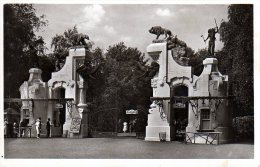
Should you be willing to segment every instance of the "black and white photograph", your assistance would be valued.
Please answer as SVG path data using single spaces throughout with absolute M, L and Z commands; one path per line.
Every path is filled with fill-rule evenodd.
M 1 22 L 2 28 L 1 37 L 1 74 L 1 133 L 0 166 L 21 166 L 34 164 L 38 167 L 45 166 L 98 166 L 109 167 L 142 166 L 157 167 L 176 166 L 221 166 L 225 167 L 242 166 L 259 167 L 259 112 L 258 96 L 259 74 L 259 30 L 259 2 L 251 1 L 216 1 L 212 3 L 204 1 L 165 1 L 138 2 L 124 1 L 85 1 L 66 2 L 58 0 L 57 2 L 27 1 L 4 1 L 1 5 Z

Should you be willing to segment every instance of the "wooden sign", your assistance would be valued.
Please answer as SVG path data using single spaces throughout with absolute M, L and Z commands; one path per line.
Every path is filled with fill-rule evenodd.
M 83 119 L 79 118 L 72 118 L 72 120 L 70 128 L 70 133 L 79 133 L 80 132 L 81 120 Z
M 186 107 L 185 103 L 179 103 L 181 102 L 178 103 L 174 103 L 173 106 L 175 108 L 185 108 Z
M 126 110 L 126 114 L 138 114 L 138 110 L 132 110 L 134 109 L 130 110 Z
M 56 103 L 55 108 L 63 108 L 63 105 L 59 103 Z

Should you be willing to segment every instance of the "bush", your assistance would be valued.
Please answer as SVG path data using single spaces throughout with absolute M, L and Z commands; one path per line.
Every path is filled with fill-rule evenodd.
M 233 119 L 233 125 L 236 137 L 239 139 L 254 139 L 254 117 L 252 116 L 244 116 L 242 117 L 237 117 Z

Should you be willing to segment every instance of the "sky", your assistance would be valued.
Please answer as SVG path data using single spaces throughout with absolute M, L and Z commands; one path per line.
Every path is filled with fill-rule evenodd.
M 37 33 L 44 37 L 48 49 L 47 53 L 52 51 L 50 46 L 51 40 L 56 34 L 62 34 L 67 29 L 72 28 L 76 25 L 80 33 L 86 33 L 95 44 L 94 47 L 99 47 L 104 50 L 108 49 L 108 47 L 123 41 L 128 47 L 137 47 L 142 52 L 146 53 L 146 47 L 157 37 L 153 34 L 151 34 L 147 31 L 153 26 L 160 26 L 171 30 L 173 34 L 181 40 L 185 41 L 189 47 L 196 51 L 206 47 L 201 35 L 207 36 L 207 30 L 216 26 L 214 20 L 215 18 L 219 26 L 222 19 L 227 21 L 227 4 L 223 5 L 188 5 L 160 4 L 156 5 L 146 4 L 77 4 L 35 4 L 36 14 L 39 16 L 43 14 L 47 16 L 44 18 L 48 20 L 48 26 L 41 28 L 43 29 Z M 216 50 L 220 49 L 224 45 L 219 41 L 219 37 L 217 34 Z M 165 37 L 161 36 L 160 39 Z

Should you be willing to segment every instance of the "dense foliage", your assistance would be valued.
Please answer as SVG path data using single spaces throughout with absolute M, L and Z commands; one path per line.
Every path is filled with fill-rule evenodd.
M 215 53 L 215 56 L 218 60 L 218 64 L 220 72 L 225 75 L 229 75 L 229 95 L 234 95 L 234 106 L 235 116 L 244 115 L 252 115 L 254 112 L 254 101 L 253 78 L 253 15 L 253 5 L 230 5 L 228 8 L 228 21 L 221 22 L 220 29 L 220 38 L 224 45 L 223 49 Z M 191 56 L 189 64 L 193 67 L 193 74 L 199 76 L 203 69 L 203 60 L 208 57 L 207 49 L 201 49 Z
M 228 9 L 228 21 L 222 23 L 220 27 L 220 33 L 221 39 L 224 43 L 224 46 L 222 50 L 221 56 L 219 56 L 220 65 L 220 69 L 225 69 L 226 74 L 228 74 L 230 83 L 229 88 L 230 94 L 235 95 L 235 103 L 237 114 L 242 115 L 253 114 L 254 106 L 254 101 L 253 78 L 253 31 L 253 5 L 230 5 Z
M 139 122 L 140 128 L 144 128 L 146 123 L 148 109 L 150 102 L 149 98 L 151 95 L 150 79 L 148 75 L 148 67 L 141 52 L 135 48 L 127 47 L 122 42 L 113 46 L 110 46 L 105 54 L 105 63 L 102 68 L 102 72 L 103 80 L 102 78 L 103 85 L 99 84 L 99 86 L 95 88 L 103 91 L 98 91 L 93 94 L 95 98 L 93 102 L 92 126 L 96 128 L 95 130 L 108 131 L 113 131 L 120 126 L 117 121 L 120 120 L 129 122 L 130 116 L 125 115 L 125 110 L 130 109 L 138 109 L 139 113 L 137 116 Z M 96 112 L 99 116 L 95 115 Z M 96 82 L 101 82 L 97 80 Z
M 203 60 L 208 57 L 208 53 L 207 49 L 201 49 L 199 50 L 195 53 L 190 56 L 189 65 L 192 66 L 192 73 L 197 76 L 199 76 L 202 72 L 204 67 L 203 64 Z
M 43 37 L 37 36 L 35 32 L 39 30 L 43 26 L 45 26 L 47 22 L 44 20 L 44 16 L 36 17 L 35 10 L 32 5 L 26 4 L 5 4 L 4 7 L 4 91 L 5 89 L 4 96 L 7 97 L 19 97 L 19 88 L 22 83 L 29 78 L 29 69 L 33 67 L 40 66 L 40 68 L 45 69 L 45 64 L 39 63 L 37 62 L 44 62 L 49 65 L 49 60 L 44 57 L 44 44 Z M 43 79 L 48 79 L 48 72 L 43 71 Z M 47 68 L 51 68 L 50 66 Z
M 88 78 L 87 101 L 90 105 L 90 111 L 89 123 L 92 131 L 116 131 L 119 125 L 117 123 L 119 119 L 122 121 L 129 121 L 130 117 L 125 114 L 125 110 L 130 109 L 138 109 L 140 114 L 137 116 L 139 120 L 139 124 L 144 124 L 139 127 L 145 127 L 147 114 L 150 101 L 149 99 L 152 91 L 150 84 L 149 67 L 144 59 L 144 55 L 140 51 L 135 48 L 128 47 L 123 43 L 119 43 L 109 47 L 105 53 L 100 48 L 96 48 L 87 56 L 91 65 L 94 69 L 96 65 L 99 66 L 98 70 L 93 74 L 93 78 Z M 68 29 L 61 35 L 57 35 L 52 38 L 52 46 L 54 49 L 53 56 L 57 59 L 61 59 L 65 60 L 66 56 L 68 56 L 69 48 L 72 46 L 73 40 L 72 36 L 79 33 L 76 26 L 72 29 Z

